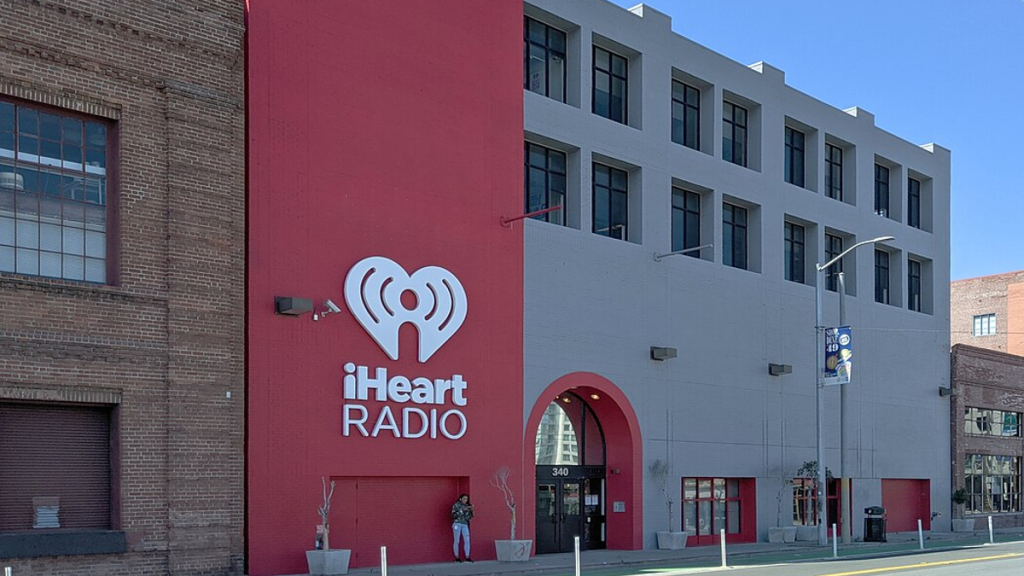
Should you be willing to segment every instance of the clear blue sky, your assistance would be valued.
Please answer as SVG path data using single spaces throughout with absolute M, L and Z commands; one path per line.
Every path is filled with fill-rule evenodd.
M 934 142 L 952 150 L 951 229 L 951 279 L 956 280 L 1024 269 L 1024 183 L 1024 145 L 1024 0 L 860 0 L 846 3 L 816 0 L 652 0 L 646 4 L 671 16 L 674 31 L 745 65 L 763 60 L 785 71 L 787 84 L 840 109 L 858 106 L 875 114 L 877 126 L 916 144 Z M 612 0 L 621 7 L 632 7 L 637 1 Z

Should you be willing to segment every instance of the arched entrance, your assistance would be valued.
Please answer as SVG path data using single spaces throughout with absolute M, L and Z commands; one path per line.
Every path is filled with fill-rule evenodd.
M 605 378 L 592 373 L 574 373 L 558 379 L 536 401 L 527 424 L 527 446 L 533 445 L 536 480 L 532 496 L 535 500 L 535 549 L 538 554 L 572 551 L 575 536 L 580 536 L 581 549 L 642 549 L 641 483 L 642 479 L 639 428 L 635 415 L 621 390 Z

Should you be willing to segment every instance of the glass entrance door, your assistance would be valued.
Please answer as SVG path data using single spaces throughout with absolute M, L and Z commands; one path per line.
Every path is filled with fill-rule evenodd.
M 581 550 L 605 548 L 605 536 L 604 478 L 587 476 L 603 475 L 603 467 L 538 467 L 536 520 L 537 554 L 573 552 L 574 536 L 580 536 Z M 553 473 L 568 477 L 541 478 L 542 471 L 546 471 L 549 477 Z

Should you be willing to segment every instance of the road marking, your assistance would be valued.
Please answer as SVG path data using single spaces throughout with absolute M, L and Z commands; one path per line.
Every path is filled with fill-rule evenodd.
M 916 564 L 863 570 L 826 574 L 821 576 L 850 576 L 879 573 L 893 571 L 936 566 L 952 565 L 973 562 L 1010 558 L 1024 555 L 1024 553 L 1010 553 L 1001 555 L 976 558 L 934 562 L 925 562 Z

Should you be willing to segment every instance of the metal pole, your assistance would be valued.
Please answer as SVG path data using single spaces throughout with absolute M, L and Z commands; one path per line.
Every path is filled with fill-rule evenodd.
M 822 402 L 822 358 L 821 333 L 823 328 L 822 313 L 822 296 L 824 277 L 822 269 L 818 269 L 815 287 L 815 387 L 816 415 L 816 456 L 817 460 L 816 509 L 819 545 L 824 546 L 828 545 L 825 513 L 826 515 L 825 496 L 826 468 L 824 462 L 823 431 L 822 424 L 823 409 Z
M 580 544 L 579 537 L 578 535 L 574 537 L 574 546 L 575 568 L 575 576 L 580 576 L 581 572 L 580 557 Z
M 720 532 L 721 559 L 721 568 L 727 568 L 726 538 L 726 533 L 725 529 L 721 529 Z
M 842 530 L 842 540 L 845 545 L 851 543 L 852 523 L 852 513 L 850 499 L 850 487 L 849 468 L 847 464 L 847 452 L 846 448 L 848 413 L 848 384 L 840 385 L 840 503 Z M 838 272 L 839 303 L 839 326 L 846 326 L 845 301 L 845 281 L 843 272 Z
M 994 544 L 994 538 L 992 518 L 991 516 L 988 516 L 988 522 L 989 542 L 990 544 Z
M 5 567 L 5 576 L 12 576 L 12 568 L 10 567 Z
M 833 558 L 838 558 L 838 540 L 837 535 L 838 535 L 836 522 L 832 524 L 833 534 L 832 542 L 833 544 Z
M 923 536 L 922 519 L 917 520 L 919 539 L 919 549 L 924 550 L 924 540 Z
M 386 546 L 381 546 L 380 550 L 381 566 L 381 576 L 387 576 L 387 553 Z

